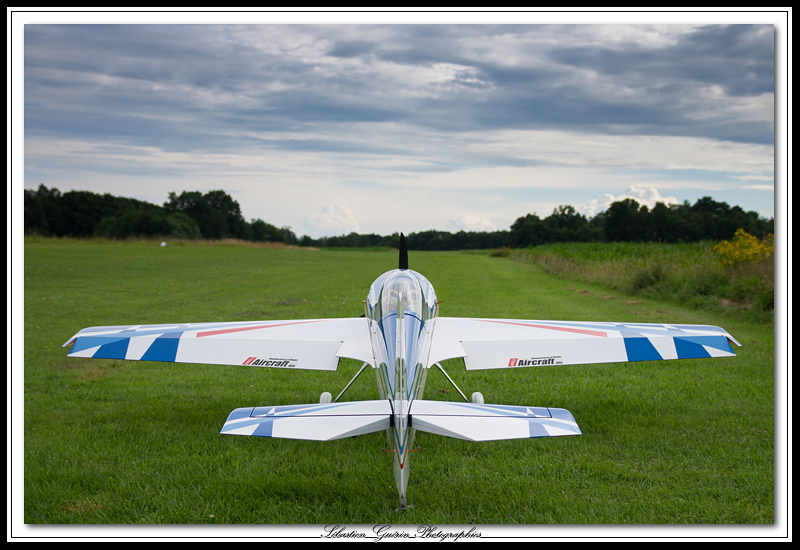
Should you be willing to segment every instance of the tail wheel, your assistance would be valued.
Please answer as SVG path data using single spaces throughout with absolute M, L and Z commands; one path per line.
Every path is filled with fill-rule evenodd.
M 484 404 L 484 400 L 483 395 L 479 392 L 474 392 L 471 397 L 472 403 L 477 404 Z
M 328 392 L 323 392 L 320 397 L 320 403 L 331 403 L 332 401 L 332 397 L 330 393 Z

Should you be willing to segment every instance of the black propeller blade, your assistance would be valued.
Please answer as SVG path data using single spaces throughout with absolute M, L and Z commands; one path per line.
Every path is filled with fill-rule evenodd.
M 400 237 L 399 256 L 399 270 L 405 270 L 409 269 L 408 264 L 408 256 L 405 239 L 403 234 L 401 233 Z

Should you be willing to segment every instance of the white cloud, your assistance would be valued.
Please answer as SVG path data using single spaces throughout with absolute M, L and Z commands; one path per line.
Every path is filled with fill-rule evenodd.
M 576 207 L 581 214 L 591 217 L 606 210 L 612 203 L 624 200 L 629 198 L 634 200 L 641 205 L 645 205 L 651 209 L 659 202 L 666 204 L 678 204 L 681 202 L 675 197 L 662 197 L 657 189 L 651 187 L 645 188 L 632 186 L 625 190 L 622 194 L 615 196 L 609 193 L 605 193 L 601 198 L 589 200 L 586 204 Z
M 454 231 L 459 231 L 460 230 L 485 232 L 486 231 L 496 231 L 497 227 L 496 224 L 489 220 L 472 214 L 458 214 L 450 218 L 449 222 Z
M 344 205 L 324 206 L 321 211 L 306 218 L 305 222 L 327 235 L 335 235 L 348 234 L 352 232 L 359 232 L 359 225 L 352 211 Z
M 775 188 L 773 184 L 755 184 L 743 186 L 743 189 L 756 190 L 774 192 Z

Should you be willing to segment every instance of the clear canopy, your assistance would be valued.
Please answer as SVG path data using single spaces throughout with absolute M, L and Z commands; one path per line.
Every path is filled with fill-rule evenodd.
M 398 300 L 402 300 L 403 312 L 414 313 L 420 320 L 423 316 L 423 306 L 422 293 L 418 281 L 409 273 L 405 271 L 400 271 L 388 280 L 383 286 L 380 297 L 382 314 L 384 316 L 398 309 Z
M 436 298 L 432 287 L 426 278 L 411 270 L 393 270 L 382 275 L 373 285 L 368 296 L 368 311 L 371 318 L 380 322 L 388 315 L 398 312 L 398 299 L 402 299 L 404 313 L 411 314 L 423 321 L 427 321 L 435 316 Z

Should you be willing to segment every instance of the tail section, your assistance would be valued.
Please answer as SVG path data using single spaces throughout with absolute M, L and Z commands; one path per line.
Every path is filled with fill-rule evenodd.
M 565 409 L 553 408 L 432 401 L 417 399 L 413 404 L 410 417 L 413 430 L 473 441 L 486 441 L 574 435 L 580 435 L 581 431 L 571 413 Z M 222 434 L 327 441 L 387 430 L 391 427 L 392 410 L 388 399 L 371 401 L 238 408 L 230 414 L 221 431 Z
M 357 402 L 309 404 L 240 408 L 231 412 L 222 429 L 220 434 L 255 436 L 276 438 L 327 441 L 387 430 L 390 426 L 391 407 L 387 399 Z
M 418 431 L 473 441 L 485 441 L 573 435 L 581 435 L 581 432 L 571 413 L 564 409 L 553 408 L 479 404 L 420 400 L 415 400 L 411 409 L 412 427 Z

